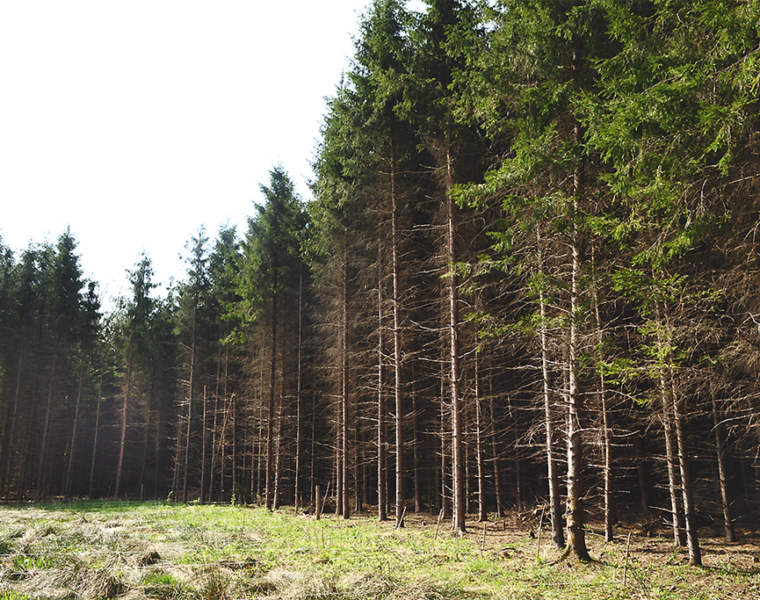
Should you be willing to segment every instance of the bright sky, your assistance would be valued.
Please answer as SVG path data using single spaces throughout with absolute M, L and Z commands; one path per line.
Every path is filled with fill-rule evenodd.
M 143 249 L 152 257 L 157 282 L 183 277 L 184 265 L 179 255 L 202 224 L 212 239 L 223 223 L 236 224 L 241 233 L 272 167 L 279 163 L 289 172 L 303 198 L 309 198 L 306 182 L 312 175 L 310 167 L 326 107 L 324 97 L 332 95 L 353 53 L 352 37 L 357 33 L 358 17 L 370 0 L 0 0 L 0 235 L 4 244 L 19 252 L 31 242 L 55 241 L 68 224 L 75 236 L 86 277 L 100 282 L 103 300 L 128 292 L 125 270 L 134 266 Z

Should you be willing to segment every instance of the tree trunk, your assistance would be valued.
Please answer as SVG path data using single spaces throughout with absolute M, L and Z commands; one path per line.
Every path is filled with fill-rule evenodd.
M 274 488 L 273 507 L 276 511 L 281 505 L 282 487 L 283 439 L 283 431 L 284 415 L 283 400 L 281 396 L 278 403 L 279 407 L 277 418 L 276 449 L 274 475 Z M 237 489 L 237 484 L 235 483 L 235 489 Z
M 128 345 L 127 367 L 125 381 L 122 414 L 122 421 L 120 445 L 115 487 L 114 496 L 118 497 L 121 487 L 123 466 L 125 453 L 127 424 L 130 388 L 133 357 L 134 341 L 134 325 L 132 325 Z
M 354 395 L 354 410 L 354 463 L 353 467 L 354 473 L 354 490 L 355 512 L 359 513 L 363 510 L 362 501 L 363 486 L 362 477 L 362 467 L 363 463 L 362 448 L 362 431 L 361 422 L 362 418 L 360 401 L 358 395 Z
M 540 336 L 542 353 L 542 370 L 543 392 L 544 418 L 546 441 L 547 469 L 547 476 L 549 492 L 549 506 L 552 529 L 552 538 L 556 548 L 563 548 L 565 543 L 561 502 L 559 487 L 559 475 L 554 452 L 554 440 L 555 434 L 551 403 L 551 392 L 549 374 L 549 359 L 547 342 L 546 325 L 547 319 L 545 297 L 542 289 L 539 295 L 541 318 Z
M 676 447 L 673 441 L 673 414 L 671 392 L 666 380 L 665 366 L 661 366 L 659 376 L 659 383 L 662 406 L 662 417 L 669 485 L 668 485 L 671 503 L 672 524 L 674 533 L 674 543 L 676 547 L 686 547 L 685 523 L 680 490 L 681 486 L 676 468 Z M 658 324 L 662 330 L 664 323 L 659 303 L 656 303 L 655 307 Z M 665 341 L 659 333 L 657 342 L 662 352 Z
M 189 471 L 191 436 L 194 397 L 195 377 L 197 319 L 197 307 L 198 299 L 196 294 L 193 310 L 190 367 L 188 402 L 188 419 L 187 423 L 183 475 L 183 482 L 182 503 L 187 502 L 188 483 Z
M 348 356 L 348 238 L 347 231 L 344 231 L 342 299 L 341 338 L 341 418 L 339 464 L 341 485 L 337 489 L 340 500 L 340 513 L 344 519 L 350 518 L 350 513 L 348 489 L 348 439 L 349 435 L 348 422 L 349 399 Z
M 451 488 L 448 484 L 449 472 L 448 466 L 449 460 L 448 446 L 447 442 L 450 438 L 447 430 L 446 423 L 451 421 L 451 416 L 446 414 L 446 408 L 447 379 L 445 373 L 445 356 L 442 355 L 440 381 L 441 385 L 440 396 L 440 420 L 439 424 L 440 446 L 441 474 L 441 513 L 443 519 L 449 519 L 452 515 L 450 490 L 451 492 Z
M 688 457 L 688 444 L 678 397 L 673 389 L 673 400 L 672 405 L 678 451 L 678 458 L 681 480 L 688 553 L 689 557 L 689 564 L 693 566 L 702 566 L 701 552 L 698 539 L 696 517 L 696 511 L 693 492 L 693 484 Z M 672 379 L 673 375 L 671 371 L 671 384 L 674 385 Z
M 421 472 L 420 450 L 419 427 L 419 414 L 416 387 L 416 376 L 413 370 L 412 377 L 412 409 L 413 413 L 412 417 L 413 435 L 413 458 L 414 480 L 414 512 L 419 514 L 422 510 L 422 495 Z
M 44 468 L 47 457 L 47 449 L 52 409 L 52 402 L 54 382 L 56 371 L 60 336 L 57 336 L 54 348 L 52 367 L 49 381 L 48 398 L 42 438 L 37 480 L 36 502 L 41 502 L 44 498 L 46 494 L 45 489 L 45 473 Z
M 10 491 L 11 465 L 13 464 L 15 433 L 22 375 L 22 371 L 24 352 L 24 345 L 22 341 L 19 351 L 19 356 L 15 389 L 8 432 L 3 471 L 2 482 L 0 483 L 2 491 L 1 495 L 7 500 Z
M 456 274 L 457 253 L 456 246 L 455 204 L 451 191 L 453 184 L 453 160 L 451 153 L 450 132 L 447 132 L 446 158 L 447 168 L 446 205 L 447 239 L 446 243 L 447 259 L 447 286 L 449 309 L 449 337 L 450 383 L 452 430 L 452 452 L 453 462 L 452 466 L 453 500 L 452 529 L 459 534 L 466 532 L 465 520 L 466 512 L 464 438 L 464 409 L 461 394 L 461 368 L 459 352 L 459 315 L 458 278 Z
M 650 481 L 645 462 L 643 444 L 641 434 L 637 432 L 633 438 L 633 445 L 640 491 L 641 506 L 645 514 L 649 514 L 651 505 L 650 494 Z
M 208 498 L 209 502 L 213 502 L 213 492 L 215 471 L 219 454 L 219 450 L 217 442 L 218 426 L 219 403 L 221 379 L 221 343 L 217 355 L 217 363 L 215 389 L 214 410 L 211 447 L 211 459 L 209 471 L 209 477 Z
M 101 366 L 98 388 L 98 394 L 96 410 L 96 416 L 92 456 L 89 483 L 88 497 L 93 499 L 95 472 L 95 468 L 98 449 L 98 442 L 100 427 L 100 418 L 102 401 L 103 369 Z
M 716 443 L 719 480 L 723 510 L 725 541 L 731 543 L 737 541 L 731 510 L 731 505 L 728 485 L 725 431 L 721 423 L 719 418 L 716 400 L 714 391 L 711 391 L 712 411 Z
M 208 445 L 208 427 L 207 423 L 208 415 L 208 407 L 207 386 L 204 384 L 203 391 L 202 429 L 202 442 L 201 465 L 200 494 L 200 503 L 205 505 L 206 501 L 205 488 Z
M 600 405 L 602 414 L 603 471 L 604 521 L 604 536 L 606 542 L 612 542 L 614 534 L 613 527 L 616 521 L 616 513 L 614 501 L 614 479 L 612 469 L 612 441 L 613 435 L 609 402 L 604 375 L 599 369 L 598 378 Z M 600 313 L 598 292 L 595 285 L 594 292 L 594 310 L 599 346 L 601 347 L 604 340 Z M 592 264 L 595 271 L 596 261 L 594 255 L 594 250 L 592 247 Z
M 140 499 L 144 501 L 144 485 L 145 473 L 147 466 L 149 440 L 151 425 L 152 409 L 151 411 L 153 391 L 152 388 L 148 403 L 143 445 L 139 481 Z
M 476 446 L 475 450 L 477 470 L 478 508 L 478 521 L 483 522 L 488 521 L 485 492 L 485 473 L 484 460 L 483 437 L 482 393 L 481 370 L 481 357 L 476 354 L 475 361 L 475 422 Z
M 567 539 L 566 554 L 570 554 L 583 561 L 590 561 L 585 539 L 585 512 L 583 504 L 583 491 L 582 472 L 585 462 L 581 419 L 583 407 L 583 396 L 579 388 L 578 375 L 579 366 L 578 362 L 579 348 L 577 319 L 580 306 L 579 280 L 581 275 L 581 249 L 580 234 L 576 225 L 573 232 L 571 245 L 572 267 L 570 309 L 570 325 L 567 372 L 568 386 L 566 396 L 567 414 Z M 577 215 L 579 209 L 576 196 L 574 209 Z M 575 189 L 577 195 L 581 187 L 577 181 Z
M 377 386 L 377 443 L 378 499 L 378 521 L 385 521 L 388 517 L 387 511 L 388 497 L 387 450 L 385 404 L 384 331 L 384 307 L 383 284 L 383 252 L 382 235 L 379 233 L 378 246 L 378 363 Z
M 297 369 L 296 408 L 296 441 L 294 475 L 294 497 L 295 511 L 297 515 L 301 502 L 301 478 L 300 480 L 302 457 L 302 381 L 303 327 L 303 261 L 299 261 L 299 280 L 298 303 L 298 336 Z
M 395 140 L 391 137 L 391 223 L 392 289 L 394 372 L 395 420 L 396 478 L 396 519 L 395 524 L 397 528 L 403 526 L 403 509 L 405 500 L 404 489 L 404 431 L 402 360 L 401 337 L 399 236 L 398 227 L 399 205 L 397 194 L 396 172 L 397 168 Z
M 78 379 L 77 396 L 75 404 L 75 412 L 73 424 L 71 440 L 69 448 L 69 458 L 67 467 L 66 480 L 64 488 L 64 495 L 67 499 L 71 494 L 73 467 L 79 416 L 81 400 L 81 396 L 84 368 L 84 359 L 80 360 L 80 367 Z
M 272 299 L 271 310 L 272 314 L 271 333 L 271 357 L 269 379 L 267 433 L 265 487 L 265 506 L 268 510 L 272 509 L 273 480 L 274 438 L 275 402 L 276 353 L 277 337 L 277 293 L 275 292 Z
M 489 424 L 493 466 L 496 501 L 497 513 L 498 518 L 502 518 L 505 514 L 502 497 L 501 473 L 500 464 L 500 455 L 496 432 L 496 415 L 494 405 L 493 380 L 491 372 L 489 370 L 489 393 L 488 400 L 490 420 L 490 426 Z M 520 503 L 521 495 L 518 493 L 518 507 L 521 508 Z M 515 448 L 515 455 L 517 458 L 517 448 Z

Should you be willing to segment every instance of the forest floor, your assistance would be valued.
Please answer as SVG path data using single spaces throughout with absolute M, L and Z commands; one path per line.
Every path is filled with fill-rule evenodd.
M 534 514 L 513 512 L 503 519 L 492 518 L 486 524 L 469 521 L 469 532 L 457 537 L 436 516 L 407 514 L 405 528 L 396 530 L 391 522 L 379 523 L 367 513 L 344 520 L 328 514 L 318 521 L 287 508 L 273 513 L 260 508 L 147 502 L 92 502 L 0 507 L 0 599 L 172 599 L 231 600 L 250 598 L 294 600 L 341 600 L 600 599 L 760 599 L 760 531 L 741 531 L 739 542 L 728 544 L 709 529 L 700 530 L 704 568 L 689 567 L 685 551 L 674 550 L 666 530 L 634 523 L 618 527 L 614 542 L 605 543 L 593 523 L 586 538 L 594 561 L 586 564 L 562 559 Z

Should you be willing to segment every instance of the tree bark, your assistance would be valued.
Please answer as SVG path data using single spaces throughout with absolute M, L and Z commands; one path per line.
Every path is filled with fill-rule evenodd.
M 701 550 L 699 545 L 696 518 L 696 510 L 693 492 L 693 483 L 688 456 L 688 446 L 687 435 L 684 427 L 679 400 L 673 388 L 673 400 L 672 404 L 678 450 L 678 459 L 681 478 L 684 513 L 686 530 L 687 546 L 689 557 L 689 564 L 693 566 L 702 566 Z M 674 385 L 671 371 L 671 385 Z
M 84 368 L 84 359 L 80 360 L 80 367 L 78 379 L 77 396 L 75 404 L 75 412 L 72 431 L 71 441 L 69 447 L 69 458 L 67 467 L 66 480 L 64 488 L 64 496 L 68 498 L 71 494 L 73 467 L 75 450 L 80 408 Z
M 446 206 L 447 239 L 446 243 L 447 259 L 447 286 L 449 309 L 449 337 L 450 383 L 452 430 L 452 450 L 453 462 L 452 466 L 453 498 L 452 529 L 459 534 L 466 532 L 466 512 L 464 438 L 464 410 L 461 392 L 461 372 L 459 341 L 459 311 L 458 278 L 456 272 L 457 255 L 456 242 L 455 204 L 451 191 L 453 184 L 453 159 L 451 153 L 450 131 L 447 131 L 446 158 L 447 169 Z
M 296 441 L 294 475 L 294 497 L 295 511 L 297 515 L 301 502 L 301 492 L 302 446 L 302 367 L 303 341 L 303 261 L 299 261 L 298 317 L 297 383 L 296 390 Z
M 348 439 L 349 435 L 348 422 L 349 401 L 348 352 L 348 238 L 347 231 L 344 231 L 343 275 L 342 288 L 341 344 L 341 417 L 339 463 L 341 485 L 337 489 L 340 499 L 340 513 L 344 519 L 350 518 L 350 512 L 348 488 Z
M 121 435 L 114 496 L 118 497 L 121 487 L 123 466 L 125 453 L 127 424 L 129 401 L 129 396 L 131 380 L 135 330 L 132 324 L 128 346 L 127 367 L 125 381 L 122 414 Z
M 475 450 L 477 470 L 478 508 L 478 521 L 483 522 L 488 521 L 485 490 L 485 474 L 484 459 L 483 436 L 482 384 L 481 379 L 481 356 L 476 354 L 474 367 L 475 371 L 474 377 L 475 381 L 475 424 L 476 446 Z
M 724 522 L 724 530 L 726 542 L 732 543 L 737 541 L 732 515 L 730 496 L 728 487 L 727 462 L 726 454 L 727 450 L 726 443 L 725 432 L 719 418 L 717 404 L 714 391 L 711 390 L 712 412 L 716 442 L 719 482 L 721 494 Z
M 676 467 L 677 456 L 673 438 L 673 416 L 671 392 L 666 380 L 665 366 L 660 367 L 659 382 L 662 410 L 661 416 L 662 420 L 665 445 L 668 476 L 668 486 L 671 503 L 672 524 L 674 535 L 674 543 L 676 547 L 686 547 L 685 523 L 682 505 L 681 484 Z M 660 330 L 665 325 L 659 303 L 656 303 L 656 316 Z M 661 350 L 665 343 L 662 334 L 658 334 L 658 340 Z
M 384 258 L 383 253 L 382 234 L 379 234 L 378 245 L 378 362 L 377 385 L 377 448 L 378 494 L 378 520 L 383 521 L 387 520 L 388 489 L 387 456 L 385 390 L 384 344 L 384 320 L 383 271 L 382 267 Z
M 613 435 L 608 395 L 603 372 L 598 369 L 599 398 L 602 415 L 603 470 L 604 522 L 604 536 L 606 542 L 612 542 L 614 535 L 613 527 L 616 521 L 616 513 L 614 501 L 614 478 L 612 468 L 612 441 Z M 594 294 L 594 310 L 599 347 L 601 347 L 604 340 L 600 311 L 598 291 L 595 283 Z M 592 263 L 596 270 L 596 261 L 592 247 Z
M 582 472 L 585 462 L 581 419 L 583 407 L 583 396 L 579 388 L 578 376 L 579 362 L 578 322 L 580 306 L 579 280 L 581 275 L 581 242 L 578 227 L 574 225 L 571 243 L 572 265 L 570 309 L 570 324 L 567 373 L 568 388 L 566 394 L 567 412 L 567 537 L 566 554 L 571 554 L 581 561 L 589 561 L 590 557 L 585 543 L 585 512 L 583 504 L 583 491 Z M 575 217 L 579 211 L 577 196 L 581 188 L 578 173 L 575 186 L 576 197 L 574 204 Z M 580 135 L 576 131 L 576 140 Z
M 549 492 L 549 509 L 552 527 L 552 538 L 556 548 L 563 548 L 565 544 L 562 510 L 559 488 L 559 477 L 554 450 L 554 440 L 555 434 L 551 403 L 551 392 L 549 374 L 549 360 L 546 329 L 546 304 L 543 289 L 539 295 L 541 318 L 540 336 L 542 356 L 542 370 L 544 421 L 546 440 L 547 470 L 547 476 Z
M 414 509 L 415 513 L 421 513 L 423 504 L 422 497 L 421 469 L 420 450 L 419 427 L 419 413 L 416 386 L 416 376 L 413 370 L 412 375 L 412 407 L 413 445 L 414 494 Z
M 24 353 L 24 345 L 22 341 L 19 351 L 19 355 L 15 388 L 8 431 L 2 480 L 0 484 L 2 487 L 2 495 L 7 501 L 10 490 L 11 468 L 13 461 L 16 424 L 22 376 L 22 372 Z
M 405 499 L 404 488 L 404 415 L 402 367 L 400 296 L 400 272 L 398 218 L 399 214 L 399 205 L 397 190 L 396 174 L 397 166 L 395 140 L 391 135 L 391 234 L 392 292 L 394 372 L 395 422 L 396 478 L 396 528 L 403 527 L 403 511 Z
M 92 456 L 89 483 L 88 497 L 92 499 L 94 490 L 95 469 L 98 447 L 98 441 L 100 429 L 100 418 L 102 401 L 103 369 L 101 366 L 98 388 L 98 394 L 96 410 L 96 416 Z
M 207 499 L 205 493 L 206 489 L 205 485 L 206 481 L 208 442 L 208 405 L 207 386 L 204 384 L 203 391 L 202 429 L 202 441 L 201 464 L 200 495 L 200 503 L 205 504 Z
M 447 378 L 445 372 L 445 351 L 442 351 L 440 382 L 441 386 L 440 395 L 440 419 L 439 423 L 440 449 L 441 473 L 441 513 L 443 519 L 449 519 L 452 515 L 449 480 L 449 459 L 448 446 L 447 442 L 450 438 L 447 428 L 447 421 L 451 423 L 451 415 L 446 413 Z
M 44 498 L 46 494 L 45 487 L 45 473 L 44 468 L 47 457 L 47 450 L 52 410 L 52 401 L 59 347 L 60 336 L 58 335 L 55 343 L 53 357 L 52 367 L 49 381 L 48 396 L 41 446 L 40 458 L 38 468 L 36 498 L 36 502 L 41 502 Z
M 196 293 L 194 300 L 192 320 L 190 369 L 188 403 L 188 417 L 186 433 L 183 474 L 183 482 L 182 503 L 187 502 L 190 454 L 193 408 L 194 398 L 195 376 L 196 350 L 198 297 Z
M 505 515 L 502 497 L 502 490 L 500 460 L 500 455 L 496 432 L 496 414 L 494 406 L 494 399 L 492 369 L 489 369 L 489 394 L 488 399 L 490 422 L 489 426 L 493 466 L 496 500 L 497 515 L 500 519 Z M 521 508 L 521 496 L 518 492 L 518 507 Z M 517 460 L 517 448 L 515 448 L 516 462 Z
M 275 392 L 276 363 L 277 327 L 277 294 L 275 290 L 272 298 L 271 309 L 272 318 L 271 329 L 271 346 L 270 344 L 271 357 L 269 379 L 268 402 L 267 435 L 266 458 L 265 487 L 265 508 L 271 511 L 273 504 L 273 471 L 274 449 Z M 276 270 L 274 277 L 275 281 L 274 288 L 276 289 Z

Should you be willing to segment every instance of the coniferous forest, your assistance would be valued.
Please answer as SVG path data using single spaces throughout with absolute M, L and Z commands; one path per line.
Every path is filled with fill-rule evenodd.
M 186 274 L 163 298 L 158 296 L 149 256 L 142 256 L 129 273 L 131 291 L 108 315 L 101 309 L 97 283 L 84 280 L 74 232 L 66 230 L 55 243 L 35 243 L 19 253 L 0 246 L 0 496 L 9 502 L 65 497 L 168 498 L 178 501 L 259 503 L 273 510 L 285 503 L 313 511 L 318 489 L 339 516 L 369 510 L 402 526 L 405 512 L 428 511 L 443 515 L 457 532 L 490 514 L 544 506 L 554 544 L 581 559 L 587 558 L 585 523 L 602 521 L 609 540 L 622 514 L 664 521 L 693 564 L 701 564 L 698 528 L 706 522 L 721 524 L 729 541 L 760 516 L 760 186 L 760 2 L 725 0 L 502 0 L 487 5 L 465 0 L 426 0 L 423 12 L 411 11 L 402 0 L 374 0 L 361 19 L 352 63 L 328 103 L 314 161 L 313 200 L 305 203 L 282 168 L 273 169 L 244 232 L 225 226 L 213 238 L 201 226 L 185 246 Z

